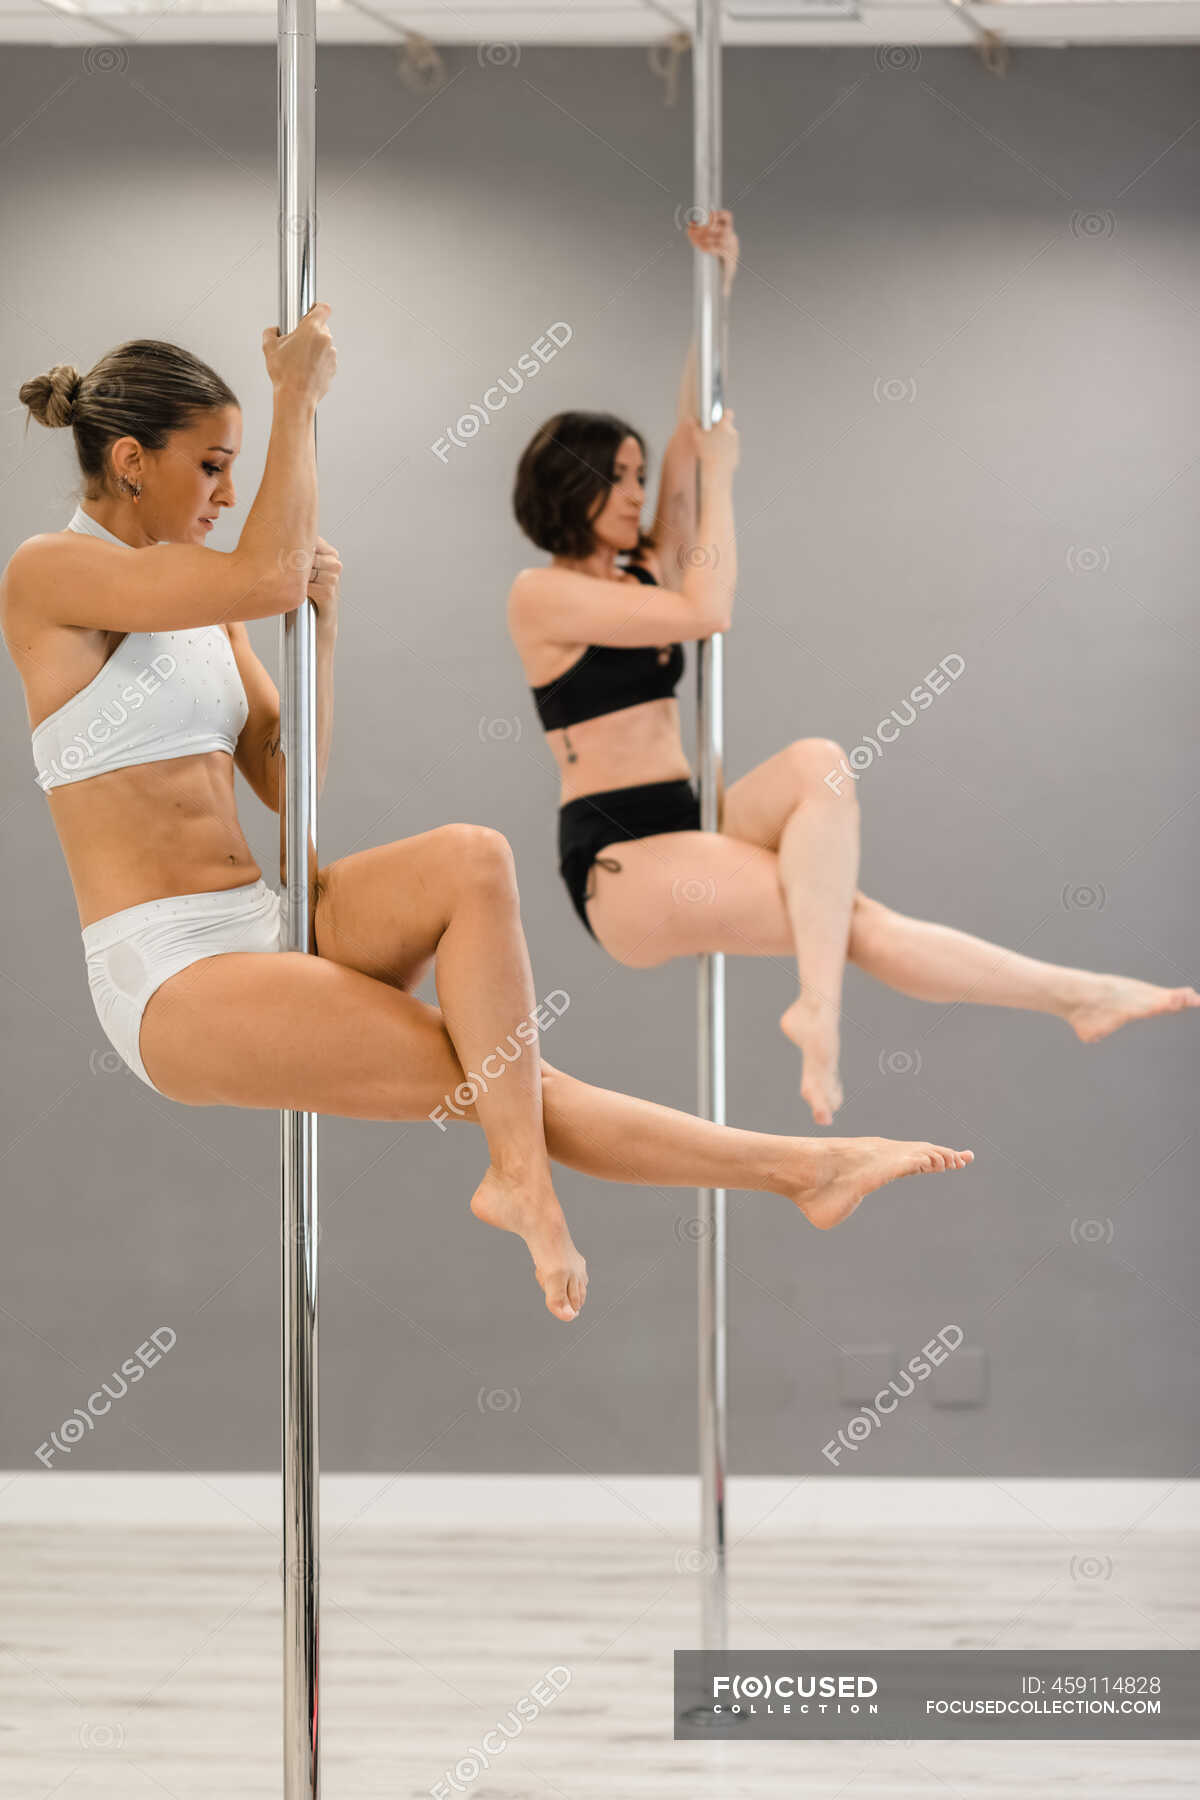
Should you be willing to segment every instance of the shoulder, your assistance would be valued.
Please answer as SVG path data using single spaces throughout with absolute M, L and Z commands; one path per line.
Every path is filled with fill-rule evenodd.
M 60 559 L 64 548 L 68 548 L 70 539 L 79 540 L 80 533 L 39 533 L 23 541 L 12 554 L 5 568 L 3 578 L 6 586 L 26 585 Z
M 508 617 L 510 625 L 514 630 L 536 628 L 539 612 L 548 598 L 553 595 L 561 580 L 561 573 L 551 565 L 522 568 L 511 582 L 508 599 Z
M 55 534 L 47 533 L 25 540 L 13 554 L 0 576 L 0 630 L 10 655 L 26 686 L 27 699 L 32 690 L 30 684 L 55 679 L 62 653 L 74 657 L 81 634 L 78 628 L 55 619 L 54 595 L 62 588 L 61 563 L 62 547 Z
M 551 565 L 539 565 L 520 569 L 514 577 L 510 587 L 510 597 L 522 597 L 528 594 L 544 591 L 547 579 L 553 581 L 560 573 Z
M 49 589 L 55 569 L 61 564 L 63 534 L 42 533 L 24 540 L 13 553 L 0 576 L 0 601 L 6 622 L 15 611 L 28 612 Z
M 39 533 L 24 540 L 13 553 L 0 578 L 7 593 L 35 594 L 64 569 L 79 569 L 86 558 L 104 554 L 114 548 L 127 548 L 108 544 L 86 533 L 64 529 L 60 531 Z

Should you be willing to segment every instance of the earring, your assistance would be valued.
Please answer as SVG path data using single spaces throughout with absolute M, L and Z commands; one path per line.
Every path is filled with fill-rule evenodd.
M 118 475 L 118 483 L 122 491 L 130 494 L 135 503 L 139 500 L 142 492 L 142 484 L 133 485 L 122 475 Z

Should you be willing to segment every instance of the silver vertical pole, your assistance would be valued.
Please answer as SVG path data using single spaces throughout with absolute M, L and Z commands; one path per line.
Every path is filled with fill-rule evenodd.
M 726 1348 L 726 1194 L 722 1189 L 699 1189 L 698 1212 L 703 1226 L 699 1242 L 699 1435 L 701 1488 L 702 1606 L 703 1648 L 727 1648 L 725 1512 L 727 1417 Z M 721 137 L 721 53 L 720 0 L 698 0 L 693 56 L 694 202 L 706 214 L 720 207 Z M 702 829 L 719 830 L 723 777 L 723 638 L 718 634 L 698 646 L 698 785 Z M 725 1124 L 725 971 L 723 954 L 698 957 L 698 1111 L 703 1117 Z M 724 413 L 721 267 L 715 257 L 699 251 L 693 253 L 700 426 L 708 430 Z
M 319 1565 L 317 1263 L 317 1117 L 288 1109 L 281 1112 L 283 1587 L 283 1751 L 285 1800 L 318 1800 L 320 1781 L 318 1717 Z M 314 301 L 316 0 L 278 0 L 279 329 L 293 331 Z M 313 948 L 313 885 L 316 873 L 315 641 L 313 608 L 307 600 L 281 620 L 281 872 L 284 876 L 282 949 L 310 952 Z

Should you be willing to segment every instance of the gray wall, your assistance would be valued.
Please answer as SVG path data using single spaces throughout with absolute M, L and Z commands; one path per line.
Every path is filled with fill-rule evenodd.
M 1043 956 L 1173 982 L 1195 979 L 1194 922 L 1198 195 L 1195 52 L 1151 50 L 1022 53 L 999 82 L 964 51 L 887 73 L 861 52 L 735 52 L 728 57 L 728 189 L 743 240 L 731 388 L 744 443 L 737 490 L 744 576 L 728 658 L 729 768 L 734 777 L 797 735 L 830 734 L 854 746 L 940 658 L 957 652 L 966 672 L 862 777 L 866 891 Z M 511 468 L 533 426 L 560 405 L 612 406 L 664 441 L 689 317 L 690 260 L 673 214 L 690 201 L 687 92 L 668 110 L 640 51 L 541 50 L 501 69 L 449 51 L 453 83 L 428 105 L 395 82 L 389 56 L 357 48 L 321 54 L 319 294 L 332 303 L 341 371 L 321 413 L 322 526 L 345 560 L 335 751 L 321 811 L 324 859 L 459 818 L 499 825 L 515 844 L 538 990 L 572 995 L 545 1051 L 576 1074 L 688 1108 L 694 1101 L 694 968 L 632 973 L 612 965 L 580 929 L 554 871 L 555 780 L 504 626 L 504 593 L 529 553 L 508 515 Z M 850 1417 L 845 1368 L 873 1387 L 945 1325 L 959 1325 L 989 1371 L 983 1404 L 953 1407 L 954 1389 L 923 1390 L 842 1467 L 851 1474 L 1183 1474 L 1193 1465 L 1197 1406 L 1195 1017 L 1142 1027 L 1089 1051 L 1048 1018 L 922 1007 L 850 974 L 842 1131 L 942 1137 L 978 1152 L 969 1175 L 893 1188 L 828 1236 L 759 1194 L 731 1198 L 731 1460 L 734 1473 L 831 1472 L 820 1448 Z M 101 1060 L 67 877 L 32 766 L 19 684 L 10 666 L 4 719 L 3 1162 L 8 1197 L 0 1269 L 1 1467 L 34 1468 L 34 1450 L 155 1327 L 178 1332 L 176 1349 L 59 1467 L 270 1468 L 278 1457 L 276 1123 L 273 1115 L 176 1108 Z M 480 1135 L 329 1120 L 322 1128 L 323 1455 L 329 1469 L 687 1471 L 694 1463 L 694 1267 L 690 1193 L 602 1187 L 566 1172 L 559 1188 L 592 1271 L 591 1301 L 577 1329 L 549 1318 L 518 1242 L 485 1231 L 466 1210 L 485 1158 Z M 240 521 L 260 471 L 269 409 L 258 340 L 275 315 L 273 55 L 269 50 L 133 51 L 125 73 L 88 74 L 78 53 L 10 49 L 3 62 L 4 392 L 59 359 L 85 366 L 121 337 L 172 336 L 217 364 L 245 399 Z M 730 1118 L 749 1127 L 806 1130 L 793 1060 L 776 1029 L 790 968 L 767 961 L 730 965 Z M 70 442 L 4 411 L 0 544 L 64 524 L 74 500 Z M 479 437 L 441 463 L 428 447 L 550 323 L 571 324 L 573 341 Z M 253 844 L 270 876 L 276 825 L 242 789 Z

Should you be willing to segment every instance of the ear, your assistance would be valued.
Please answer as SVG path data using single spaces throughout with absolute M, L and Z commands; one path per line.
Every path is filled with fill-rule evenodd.
M 115 475 L 122 475 L 136 485 L 140 483 L 145 472 L 141 447 L 135 437 L 127 436 L 117 440 L 110 446 L 109 453 L 112 470 Z

